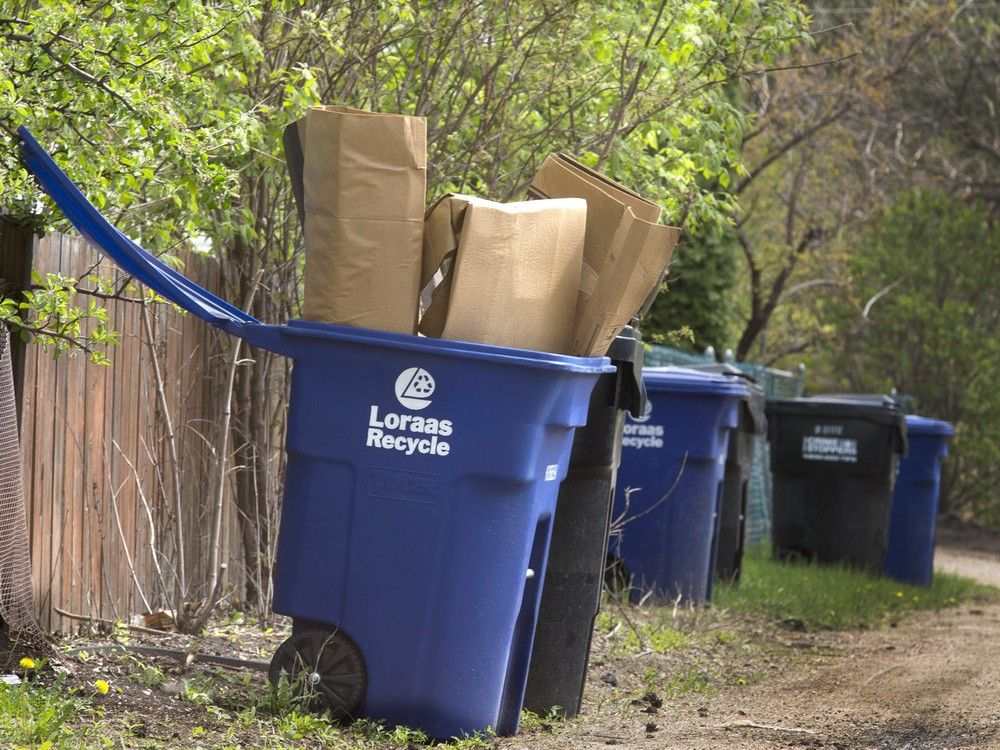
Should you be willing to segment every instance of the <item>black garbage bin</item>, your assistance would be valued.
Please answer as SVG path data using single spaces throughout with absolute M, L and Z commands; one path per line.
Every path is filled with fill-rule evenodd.
M 730 363 L 712 363 L 701 365 L 693 365 L 689 368 L 740 378 L 746 381 L 748 394 L 741 406 L 738 427 L 730 436 L 727 454 L 722 494 L 717 516 L 716 529 L 713 541 L 715 577 L 721 581 L 734 582 L 739 580 L 745 543 L 748 490 L 754 454 L 754 442 L 762 438 L 766 432 L 765 399 L 764 393 L 751 377 Z
M 886 547 L 893 490 L 899 456 L 906 453 L 906 419 L 898 405 L 889 397 L 845 395 L 769 401 L 766 406 L 774 483 L 772 538 L 775 555 L 781 558 L 805 558 L 830 563 L 839 563 L 879 573 Z
M 576 716 L 580 710 L 594 624 L 599 609 L 604 578 L 611 508 L 620 458 L 624 411 L 641 416 L 645 407 L 645 391 L 641 376 L 643 347 L 640 333 L 629 326 L 616 339 L 607 353 L 618 370 L 599 378 L 590 401 L 587 425 L 576 431 L 567 475 L 560 487 L 525 696 L 524 707 L 543 716 L 554 709 L 568 717 Z

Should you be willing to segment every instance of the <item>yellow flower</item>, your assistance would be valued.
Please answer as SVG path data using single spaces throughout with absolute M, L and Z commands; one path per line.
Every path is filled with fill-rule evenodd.
M 102 679 L 97 679 L 94 684 L 97 691 L 103 695 L 106 695 L 109 691 L 110 687 L 108 682 Z
M 902 598 L 904 595 L 902 591 L 897 591 L 896 593 L 895 591 L 895 596 L 898 598 Z
M 34 670 L 36 667 L 36 662 L 32 658 L 28 657 L 24 657 L 19 661 L 19 665 L 26 670 Z

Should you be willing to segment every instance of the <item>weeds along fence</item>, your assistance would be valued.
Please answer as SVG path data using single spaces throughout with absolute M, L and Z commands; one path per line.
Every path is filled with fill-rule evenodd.
M 224 591 L 240 590 L 244 573 L 240 535 L 230 493 L 232 439 L 226 466 L 219 466 L 220 424 L 231 343 L 198 320 L 164 304 L 143 305 L 128 301 L 106 300 L 109 317 L 121 343 L 110 350 L 111 366 L 93 365 L 84 355 L 55 357 L 32 342 L 21 348 L 18 371 L 24 492 L 29 530 L 34 596 L 42 626 L 51 631 L 70 631 L 87 619 L 117 620 L 160 609 L 180 610 L 206 596 L 212 545 L 217 542 Z M 81 239 L 57 234 L 23 243 L 36 274 L 56 273 L 81 280 L 96 274 L 124 281 L 122 276 Z M 0 283 L 24 278 L 25 262 L 8 231 L 0 257 Z M 207 289 L 219 289 L 219 271 L 213 262 L 190 257 L 184 272 Z M 216 512 L 221 513 L 220 535 L 212 535 Z M 225 502 L 216 508 L 220 480 Z

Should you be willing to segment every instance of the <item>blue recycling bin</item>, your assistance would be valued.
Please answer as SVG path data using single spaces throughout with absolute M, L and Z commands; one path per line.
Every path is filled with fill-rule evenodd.
M 720 508 L 730 432 L 738 426 L 740 404 L 748 398 L 747 386 L 739 379 L 684 368 L 645 368 L 643 376 L 648 396 L 646 415 L 638 419 L 626 417 L 622 442 L 622 457 L 617 480 L 609 553 L 616 579 L 629 585 L 633 599 L 651 591 L 658 597 L 695 603 L 710 599 L 720 519 Z
M 293 634 L 278 650 L 271 665 L 271 679 L 301 677 L 314 703 L 343 718 L 361 716 L 422 729 L 432 737 L 446 738 L 493 728 L 502 735 L 517 731 L 559 484 L 566 474 L 575 427 L 586 422 L 591 391 L 599 375 L 615 371 L 606 358 L 582 358 L 300 321 L 267 326 L 182 277 L 113 228 L 88 202 L 25 129 L 20 130 L 25 161 L 80 232 L 142 282 L 215 327 L 294 360 L 286 439 L 288 462 L 275 572 L 274 611 L 293 617 Z
M 932 580 L 934 552 L 942 460 L 948 455 L 949 440 L 954 434 L 954 427 L 948 422 L 907 414 L 906 419 L 909 449 L 907 457 L 901 459 L 893 496 L 887 548 L 883 562 L 883 572 L 896 580 L 915 585 L 929 586 Z

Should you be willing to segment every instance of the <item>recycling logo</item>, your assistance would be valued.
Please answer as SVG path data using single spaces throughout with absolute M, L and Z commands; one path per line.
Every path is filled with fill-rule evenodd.
M 395 393 L 398 400 L 404 407 L 413 410 L 422 410 L 431 404 L 430 396 L 435 392 L 435 381 L 428 371 L 418 367 L 412 367 L 401 372 L 395 381 Z
M 650 419 L 652 412 L 652 406 L 651 399 L 647 399 L 646 401 L 644 410 L 642 416 L 638 417 L 634 417 L 630 415 L 630 420 L 636 423 L 645 423 Z

